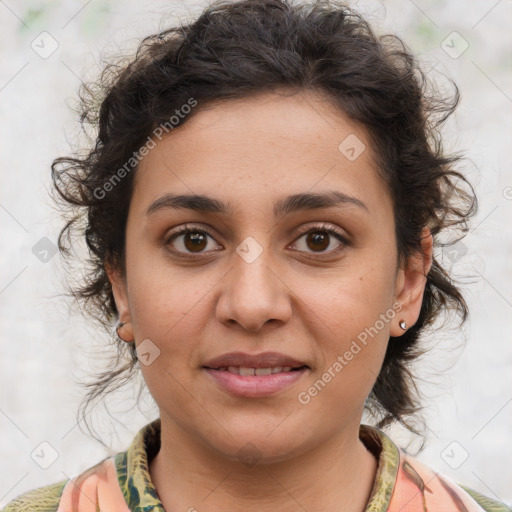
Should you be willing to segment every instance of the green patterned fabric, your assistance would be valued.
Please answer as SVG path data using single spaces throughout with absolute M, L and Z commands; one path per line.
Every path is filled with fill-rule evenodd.
M 467 491 L 479 504 L 483 508 L 488 512 L 512 512 L 512 507 L 508 507 L 502 502 L 491 499 L 488 497 L 459 483 L 460 487 Z
M 128 450 L 116 455 L 116 465 L 119 484 L 129 508 L 133 512 L 165 512 L 159 499 L 155 488 L 151 480 L 148 462 L 158 453 L 160 446 L 160 419 L 157 419 L 139 431 Z
M 119 453 L 115 457 L 118 481 L 129 510 L 133 512 L 165 512 L 150 476 L 148 462 L 157 454 L 160 447 L 160 419 L 156 419 L 139 430 L 127 451 Z M 400 453 L 398 448 L 386 434 L 377 428 L 366 425 L 360 425 L 360 438 L 370 451 L 375 454 L 379 462 L 375 482 L 365 512 L 387 512 L 397 477 Z M 57 512 L 60 498 L 67 480 L 24 493 L 8 503 L 2 512 Z M 462 485 L 457 483 L 463 489 L 471 495 L 486 512 L 512 512 L 511 508 L 500 502 L 492 499 Z
M 378 467 L 374 484 L 368 504 L 365 512 L 382 512 L 387 510 L 391 497 L 398 472 L 399 458 L 399 451 L 397 446 L 381 431 L 367 425 L 360 425 L 360 438 L 365 445 L 379 460 Z
M 19 496 L 7 504 L 7 505 L 2 512 L 53 512 L 57 511 L 60 497 L 65 486 L 66 480 L 64 481 L 29 491 Z

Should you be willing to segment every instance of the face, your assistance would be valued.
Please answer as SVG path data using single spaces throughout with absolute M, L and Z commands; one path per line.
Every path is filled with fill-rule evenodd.
M 418 318 L 429 261 L 429 250 L 398 267 L 392 200 L 384 182 L 378 174 L 371 145 L 365 129 L 334 108 L 328 99 L 305 91 L 295 95 L 261 94 L 248 99 L 212 103 L 197 110 L 184 125 L 168 134 L 146 155 L 137 169 L 126 230 L 126 273 L 109 272 L 121 321 L 127 322 L 122 337 L 132 339 L 145 355 L 140 367 L 148 387 L 160 410 L 162 427 L 174 430 L 230 459 L 248 442 L 256 446 L 259 457 L 275 461 L 303 453 L 340 434 L 349 425 L 359 425 L 365 401 L 377 378 L 390 336 L 402 335 L 398 322 L 404 318 L 410 327 Z M 232 352 L 256 353 L 277 352 L 308 366 L 293 377 L 281 387 L 249 384 L 249 395 L 226 387 L 204 367 L 210 359 Z M 201 195 L 209 201 L 172 200 L 171 195 Z M 227 380 L 248 381 L 251 377 L 230 376 Z M 315 201 L 302 195 L 318 194 Z M 191 232 L 179 234 L 185 225 Z

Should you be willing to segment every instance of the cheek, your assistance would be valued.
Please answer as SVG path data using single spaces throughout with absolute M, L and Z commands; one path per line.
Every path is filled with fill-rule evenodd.
M 159 375 L 165 369 L 182 382 L 188 381 L 196 368 L 201 355 L 197 353 L 201 347 L 198 341 L 204 338 L 205 327 L 212 315 L 212 306 L 209 294 L 215 289 L 216 279 L 212 275 L 186 269 L 173 269 L 165 265 L 153 265 L 149 273 L 142 264 L 131 266 L 132 275 L 127 276 L 131 283 L 130 304 L 136 343 L 149 339 L 159 348 L 160 354 L 155 366 L 142 368 L 146 381 L 153 380 L 155 386 L 159 386 Z M 172 378 L 164 375 L 165 379 L 173 387 Z
M 134 322 L 136 339 L 143 337 L 153 337 L 161 342 L 165 342 L 168 336 L 172 336 L 172 331 L 179 328 L 180 323 L 194 311 L 194 306 L 200 303 L 202 297 L 209 288 L 199 274 L 190 269 L 173 267 L 169 260 L 165 258 L 164 249 L 149 247 L 142 241 L 138 243 L 133 242 L 127 244 L 127 279 L 129 284 L 130 308 Z
M 314 324 L 318 326 L 314 336 L 322 352 L 318 372 L 322 380 L 332 382 L 329 386 L 331 392 L 323 393 L 326 400 L 329 394 L 334 401 L 343 401 L 355 396 L 364 399 L 372 386 L 381 366 L 389 338 L 390 323 L 396 312 L 391 308 L 390 297 L 392 286 L 392 272 L 381 262 L 358 261 L 361 267 L 347 269 L 327 279 L 320 288 L 317 282 L 302 290 L 302 296 Z
M 394 289 L 393 270 L 380 261 L 370 261 L 362 257 L 351 267 L 347 267 L 341 272 L 326 278 L 322 287 L 318 288 L 318 283 L 313 283 L 309 289 L 304 291 L 304 299 L 308 306 L 313 309 L 330 329 L 335 336 L 339 334 L 342 339 L 356 337 L 362 330 L 373 325 L 391 306 L 391 300 Z
M 201 402 L 201 394 L 194 390 L 194 401 L 190 397 L 190 392 L 184 391 L 193 389 L 198 370 L 197 366 L 199 345 L 198 341 L 203 337 L 208 316 L 204 288 L 197 283 L 198 279 L 184 276 L 182 272 L 152 272 L 133 274 L 132 309 L 135 339 L 138 344 L 148 339 L 155 344 L 159 351 L 158 357 L 149 365 L 141 364 L 141 372 L 150 392 L 159 406 L 166 403 L 165 408 L 176 410 L 190 410 Z M 212 287 L 207 285 L 206 291 Z

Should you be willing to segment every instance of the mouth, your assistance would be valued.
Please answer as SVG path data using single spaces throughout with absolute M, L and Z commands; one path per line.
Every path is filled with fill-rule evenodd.
M 204 366 L 202 367 L 209 370 L 213 370 L 221 372 L 227 372 L 238 375 L 245 376 L 266 376 L 276 374 L 299 371 L 310 368 L 306 365 L 294 367 L 287 366 L 267 367 L 262 368 L 229 366 L 225 367 L 212 367 Z
M 266 375 L 274 373 L 280 373 L 284 371 L 295 371 L 307 365 L 305 360 L 296 359 L 289 355 L 283 353 L 275 352 L 247 353 L 239 351 L 237 352 L 225 353 L 214 358 L 203 362 L 203 367 L 219 371 L 231 371 L 240 373 L 241 370 L 246 375 L 259 375 L 251 371 L 263 371 L 262 375 Z
M 234 366 L 213 368 L 205 366 L 202 367 L 208 376 L 219 389 L 228 394 L 240 398 L 258 398 L 275 396 L 293 385 L 306 376 L 311 369 L 306 365 L 296 367 L 263 367 L 259 368 L 249 367 L 236 367 Z
M 254 354 L 242 352 L 233 352 L 223 354 L 205 362 L 202 367 L 208 377 L 222 391 L 235 396 L 247 398 L 272 396 L 290 387 L 309 373 L 311 369 L 304 360 L 298 359 L 286 354 L 277 352 L 263 352 Z

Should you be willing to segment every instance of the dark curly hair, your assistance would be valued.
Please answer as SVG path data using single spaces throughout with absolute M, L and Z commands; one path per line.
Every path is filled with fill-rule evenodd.
M 436 248 L 456 241 L 441 243 L 439 235 L 448 228 L 455 228 L 462 238 L 468 229 L 468 220 L 478 209 L 473 187 L 454 166 L 462 157 L 443 153 L 440 128 L 459 103 L 458 86 L 449 98 L 441 97 L 405 44 L 395 35 L 376 36 L 368 22 L 358 13 L 336 0 L 299 5 L 288 0 L 223 1 L 211 2 L 194 22 L 174 27 L 144 38 L 133 57 L 110 60 L 97 81 L 81 84 L 79 108 L 83 130 L 93 127 L 95 144 L 84 153 L 55 159 L 51 166 L 55 197 L 69 215 L 59 237 L 59 249 L 69 264 L 74 237 L 84 238 L 89 252 L 84 273 L 70 292 L 110 334 L 118 315 L 105 265 L 111 265 L 124 271 L 125 230 L 137 161 L 133 157 L 157 128 L 174 116 L 177 128 L 193 115 L 177 116 L 178 111 L 193 98 L 200 106 L 212 100 L 227 100 L 285 88 L 293 93 L 308 90 L 327 95 L 335 108 L 367 127 L 382 178 L 388 185 L 394 207 L 398 256 L 400 261 L 421 248 L 420 234 L 424 226 L 430 227 Z M 443 310 L 454 310 L 464 323 L 468 314 L 467 304 L 453 280 L 435 257 L 427 278 L 419 320 L 401 336 L 390 340 L 380 373 L 364 407 L 378 420 L 378 428 L 397 421 L 411 431 L 418 433 L 407 421 L 422 409 L 410 364 L 426 351 L 420 345 L 420 335 L 433 324 Z M 137 375 L 138 363 L 134 343 L 125 344 L 115 338 L 117 355 L 112 367 L 86 386 L 90 389 L 83 407 L 84 417 L 90 403 Z M 117 169 L 126 171 L 114 186 L 110 185 Z

